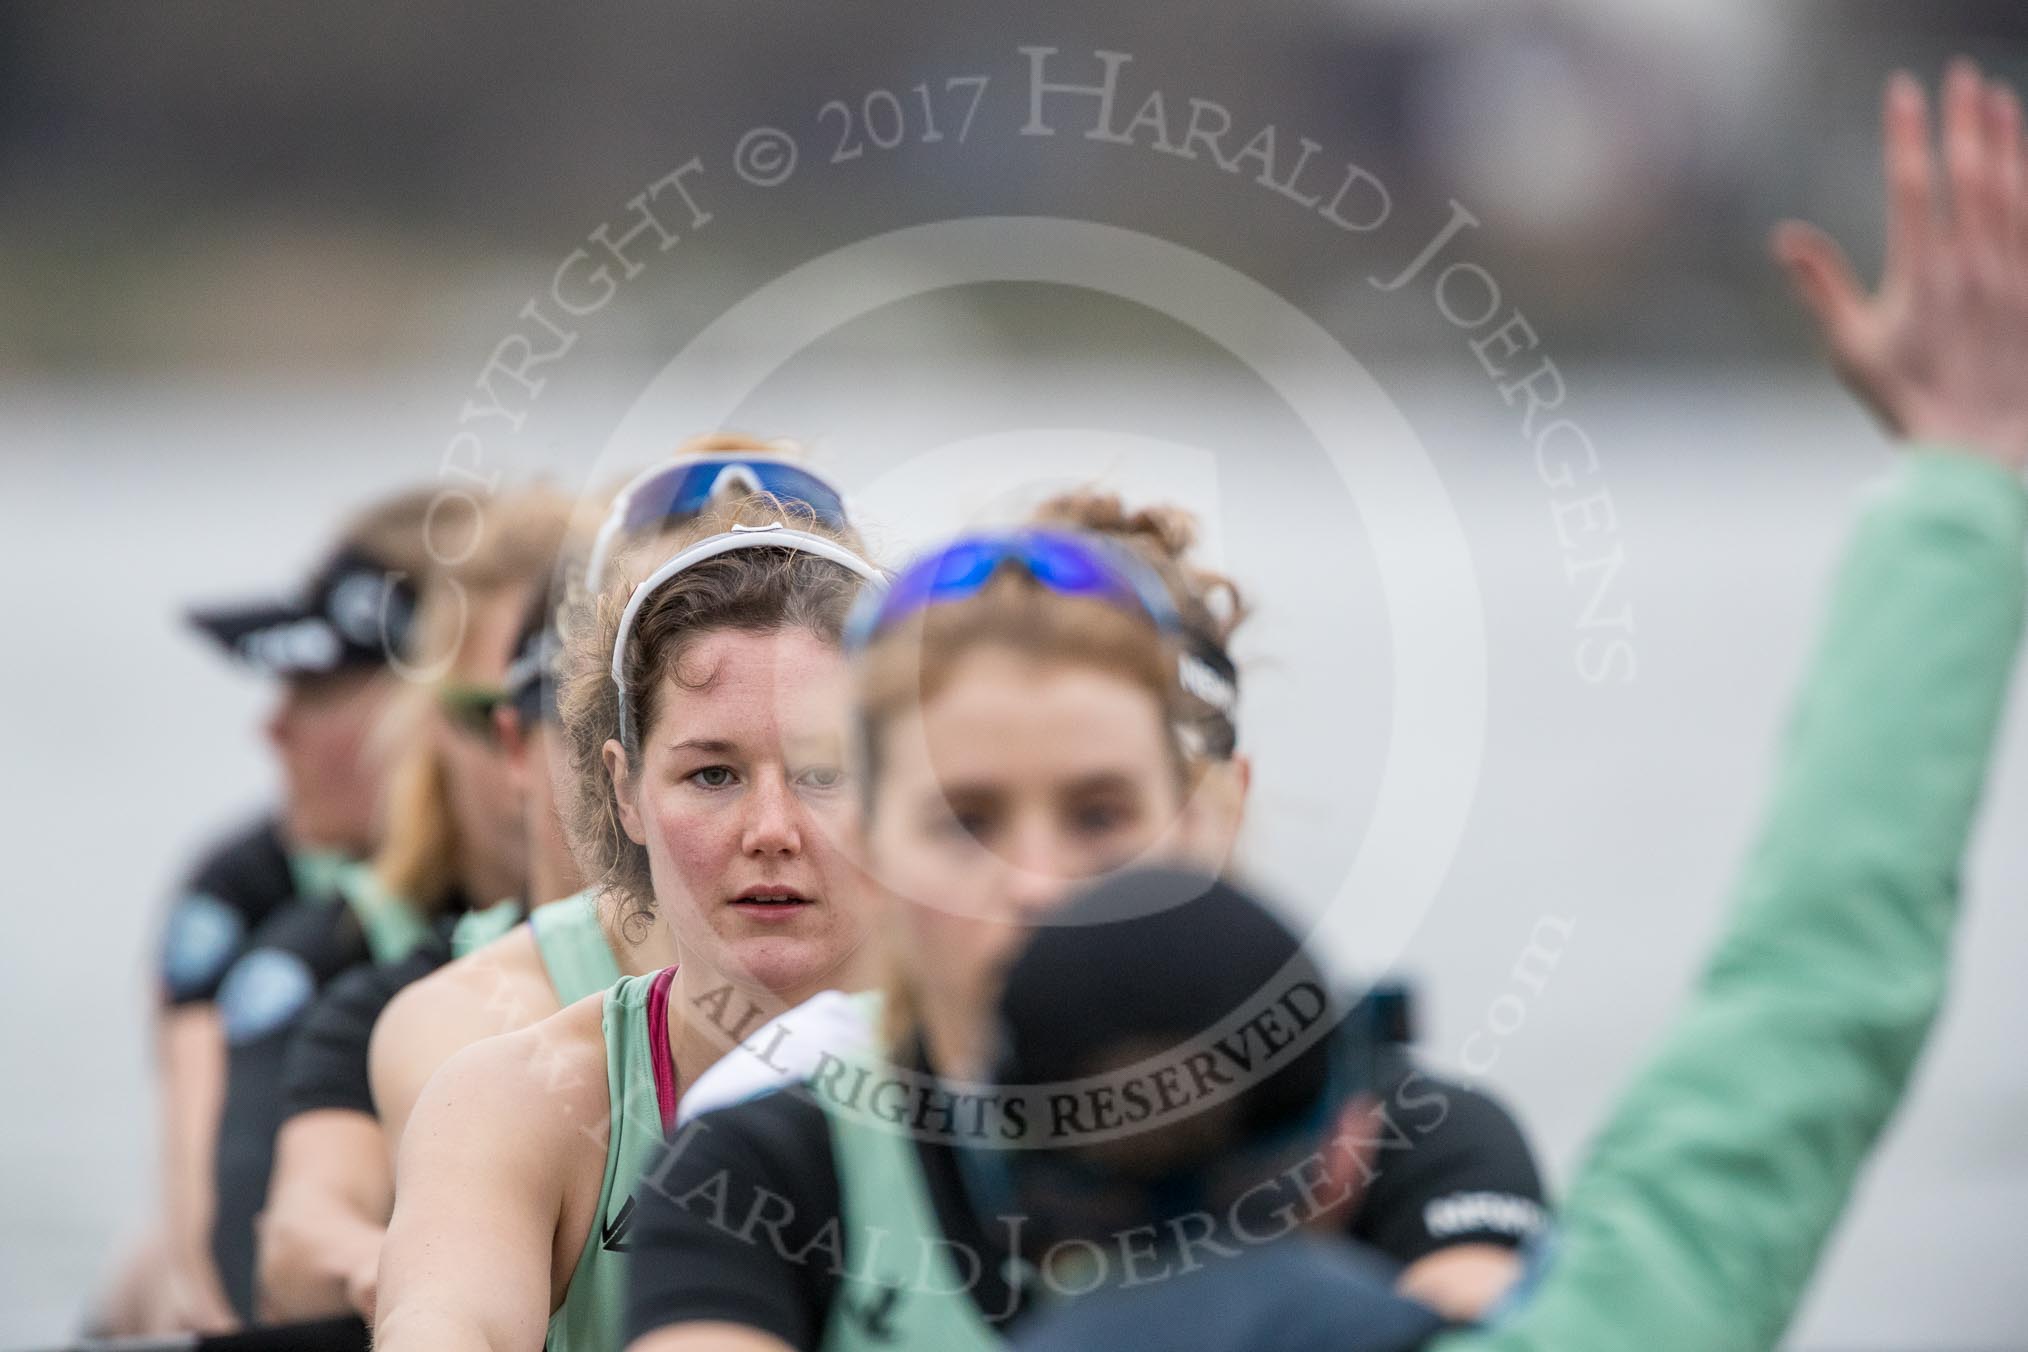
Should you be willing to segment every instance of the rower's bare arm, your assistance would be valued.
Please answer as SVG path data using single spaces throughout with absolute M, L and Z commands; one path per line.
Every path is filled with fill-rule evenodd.
M 532 939 L 522 940 L 521 931 L 460 959 L 401 990 L 374 1024 L 369 1059 L 371 1085 L 389 1157 L 393 1158 L 421 1093 L 433 1074 L 457 1052 L 485 1038 L 525 1028 L 557 1012 L 556 999 L 532 952 Z M 524 961 L 508 961 L 523 947 L 530 949 Z
M 396 1206 L 381 1257 L 376 1346 L 384 1352 L 541 1352 L 553 1299 L 552 1258 L 574 1142 L 559 1113 L 543 1111 L 543 1086 L 531 1069 L 522 1034 L 477 1043 L 451 1057 L 426 1085 L 398 1152 Z
M 258 1271 L 262 1314 L 268 1322 L 289 1323 L 334 1316 L 355 1308 L 370 1318 L 375 1273 L 393 1198 L 393 1178 L 377 1120 L 356 1110 L 332 1108 L 300 1113 L 286 1121 L 277 1136 L 275 1163 L 268 1199 L 259 1223 Z
M 1521 1260 L 1517 1249 L 1490 1243 L 1469 1243 L 1448 1246 L 1420 1258 L 1403 1270 L 1396 1282 L 1396 1290 L 1435 1309 L 1447 1318 L 1461 1324 L 1479 1321 L 1507 1293 L 1521 1272 Z
M 743 1325 L 719 1322 L 700 1322 L 658 1329 L 629 1343 L 625 1352 L 793 1352 L 790 1346 L 774 1335 Z
M 166 1270 L 160 1323 L 166 1330 L 224 1334 L 240 1326 L 213 1262 L 210 1240 L 215 1204 L 214 1162 L 225 1083 L 226 1059 L 224 1034 L 215 1005 L 204 1003 L 162 1010 L 158 1024 L 162 1116 Z

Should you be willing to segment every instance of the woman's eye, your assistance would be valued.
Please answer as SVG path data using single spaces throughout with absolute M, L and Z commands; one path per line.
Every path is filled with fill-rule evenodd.
M 931 834 L 940 839 L 984 842 L 992 830 L 993 822 L 987 813 L 958 811 L 934 813 L 927 822 Z
M 845 771 L 836 767 L 814 767 L 802 773 L 801 780 L 806 786 L 817 789 L 832 789 L 842 786 L 846 781 Z
M 721 789 L 731 786 L 735 779 L 734 773 L 729 767 L 721 765 L 703 767 L 691 773 L 687 778 L 700 787 L 708 789 Z
M 1106 803 L 1093 803 L 1079 806 L 1072 811 L 1072 825 L 1078 833 L 1088 836 L 1100 836 L 1112 833 L 1127 824 L 1130 818 L 1129 810 L 1119 805 Z

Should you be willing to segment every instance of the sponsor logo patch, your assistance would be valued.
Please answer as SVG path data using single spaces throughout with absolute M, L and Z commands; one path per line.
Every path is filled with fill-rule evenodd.
M 245 954 L 230 968 L 220 989 L 218 1003 L 227 1041 L 236 1045 L 256 1040 L 283 1029 L 303 1010 L 315 992 L 315 981 L 309 966 L 301 957 L 281 949 L 259 947 Z
M 245 934 L 245 922 L 237 910 L 209 893 L 196 892 L 183 897 L 171 910 L 164 935 L 163 959 L 165 979 L 171 998 L 187 998 L 216 982 L 232 960 Z

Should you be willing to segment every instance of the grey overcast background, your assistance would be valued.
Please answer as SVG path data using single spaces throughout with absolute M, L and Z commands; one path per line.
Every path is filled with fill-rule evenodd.
M 286 586 L 346 509 L 390 487 L 436 479 L 459 427 L 483 428 L 478 464 L 506 481 L 600 487 L 710 406 L 749 431 L 799 437 L 850 490 L 888 553 L 1086 479 L 1199 509 L 1210 549 L 1259 605 L 1239 644 L 1258 785 L 1247 869 L 1319 929 L 1347 976 L 1399 969 L 1419 982 L 1427 1058 L 1483 1074 L 1529 1125 L 1557 1183 L 1691 982 L 1764 797 L 1774 747 L 1846 524 L 1890 450 L 1817 363 L 1761 247 L 1775 218 L 1800 214 L 1828 226 L 1870 268 L 1879 232 L 1875 97 L 1892 63 L 1935 77 L 1948 51 L 2028 76 L 2028 25 L 2012 5 L 1556 4 L 1318 3 L 1234 12 L 1204 3 L 1121 10 L 621 4 L 595 16 L 443 5 L 0 8 L 0 504 L 8 662 L 0 663 L 0 821 L 16 871 L 0 1079 L 14 1089 L 0 1156 L 0 1347 L 54 1344 L 150 1204 L 154 1154 L 146 1029 L 152 941 L 167 893 L 199 844 L 272 791 L 257 724 L 269 695 L 178 628 L 185 603 Z M 2028 1342 L 2016 1218 L 2028 1211 L 2028 990 L 2017 977 L 2028 948 L 2028 732 L 2016 710 L 1970 865 L 1955 994 L 1911 1095 L 1836 1237 L 1789 1344 L 1798 1349 L 2015 1347 Z M 947 257 L 929 246 L 763 311 L 737 307 L 769 284 L 887 230 L 981 216 L 1042 216 L 1139 232 L 1202 261 L 1201 282 L 1123 301 L 1049 275 L 914 293 Z M 1360 856 L 1401 704 L 1393 669 L 1403 615 L 1486 671 L 1483 705 L 1442 705 L 1478 761 L 1423 791 L 1462 827 L 1427 908 L 1388 887 L 1337 896 Z M 1180 129 L 1194 97 L 1230 114 L 1234 147 L 1273 124 L 1281 170 L 1305 136 L 1334 176 L 1354 162 L 1389 191 L 1387 221 L 1355 233 L 1213 162 L 1087 138 L 1081 103 L 1045 102 L 1055 136 L 1031 136 L 1028 46 L 1053 46 L 1067 80 L 1125 52 L 1121 120 L 1159 89 Z M 487 366 L 512 333 L 538 340 L 558 266 L 690 158 L 699 208 L 573 335 L 534 393 Z M 1569 391 L 1563 410 L 1599 450 L 1597 472 L 1553 483 L 1469 342 L 1520 312 Z M 1378 288 L 1451 218 L 1457 203 L 1479 221 L 1456 245 L 1502 293 L 1485 325 L 1460 323 L 1469 292 Z M 1356 394 L 1373 430 L 1324 446 L 1263 374 Z M 739 374 L 828 303 L 857 316 L 801 342 L 748 393 Z M 1340 470 L 1413 463 L 1434 470 L 1435 513 L 1397 494 L 1405 479 Z M 797 163 L 746 162 L 736 148 L 763 125 L 795 137 Z M 652 402 L 686 343 L 717 322 L 676 404 Z M 1265 289 L 1206 317 L 1222 268 Z M 1540 934 L 1556 949 L 1539 989 L 1514 968 Z M 1599 640 L 1626 643 L 1604 680 L 1586 679 Z M 489 387 L 521 420 L 471 418 Z M 988 77 L 964 142 L 955 124 L 977 76 Z M 1407 549 L 1393 593 L 1379 541 Z

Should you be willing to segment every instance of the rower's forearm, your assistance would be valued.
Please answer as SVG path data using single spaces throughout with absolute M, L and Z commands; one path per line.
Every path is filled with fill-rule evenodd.
M 216 1150 L 224 1094 L 225 1062 L 223 1035 L 213 1008 L 207 1005 L 164 1009 L 158 1017 L 158 1073 L 162 1128 L 162 1199 L 166 1241 L 179 1261 L 194 1261 L 200 1254 L 208 1265 L 215 1212 Z
M 385 1226 L 343 1198 L 322 1196 L 306 1189 L 287 1191 L 273 1200 L 261 1223 L 259 1262 L 260 1295 L 264 1317 L 275 1322 L 301 1321 L 345 1313 L 351 1309 L 348 1280 L 377 1261 L 385 1236 Z
M 541 1352 L 546 1328 L 538 1330 L 532 1341 L 514 1336 L 510 1331 L 492 1327 L 477 1313 L 446 1308 L 436 1304 L 426 1308 L 410 1304 L 383 1309 L 374 1326 L 374 1352 Z

